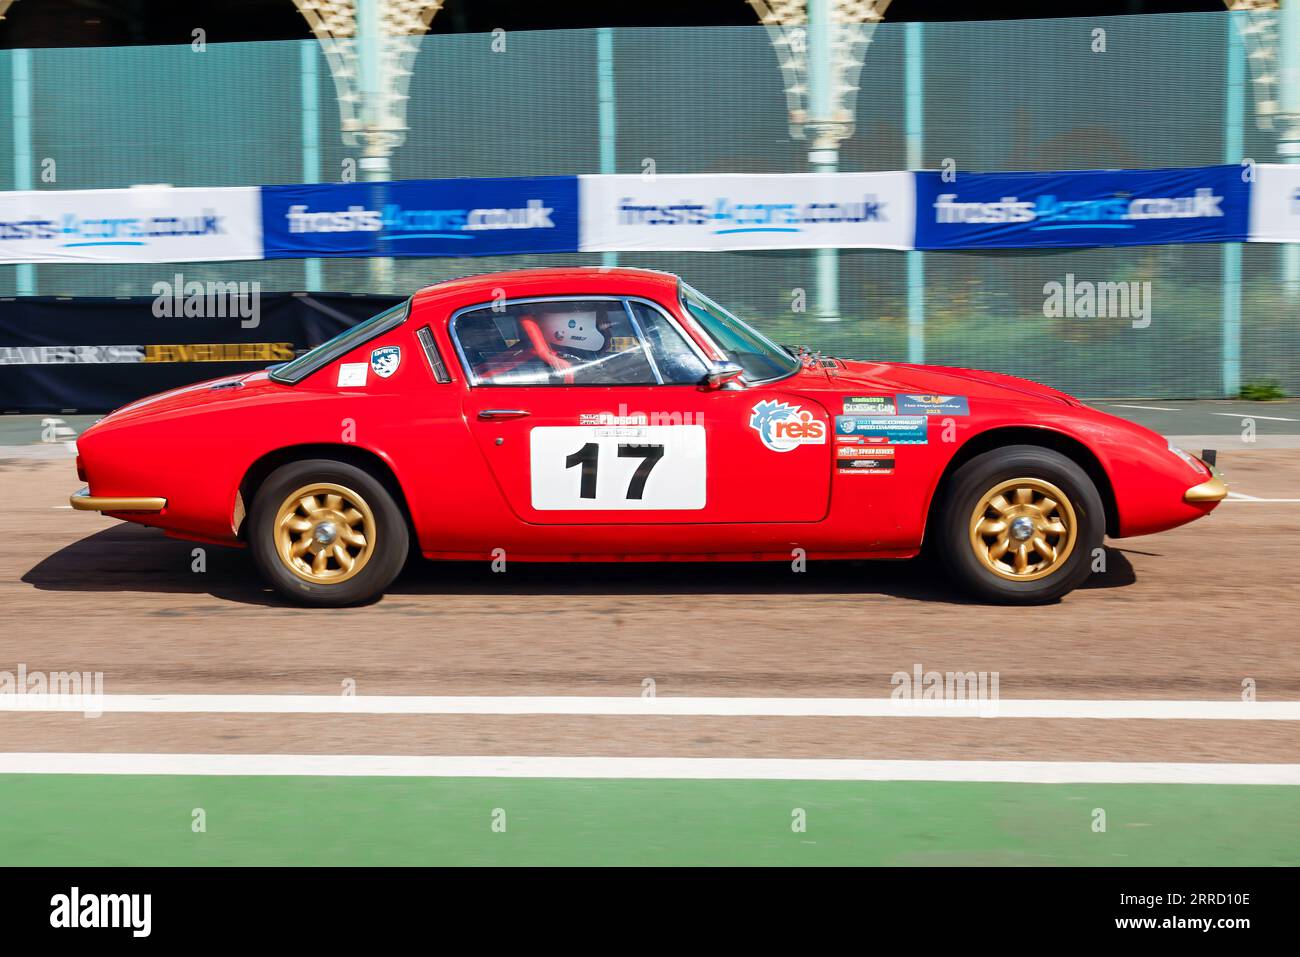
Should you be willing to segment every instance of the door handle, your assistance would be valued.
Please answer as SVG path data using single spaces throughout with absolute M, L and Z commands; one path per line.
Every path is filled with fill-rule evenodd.
M 515 409 L 486 409 L 478 412 L 476 416 L 480 419 L 501 419 L 520 418 L 530 415 L 529 410 Z

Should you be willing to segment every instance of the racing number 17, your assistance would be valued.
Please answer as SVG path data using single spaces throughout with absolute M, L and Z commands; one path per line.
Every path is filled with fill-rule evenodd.
M 637 500 L 642 499 L 646 483 L 651 472 L 664 455 L 664 444 L 618 444 L 618 458 L 639 458 L 643 460 L 630 479 L 625 498 Z M 580 466 L 580 497 L 586 499 L 596 499 L 597 476 L 599 453 L 599 444 L 590 441 L 577 451 L 565 457 L 566 469 Z

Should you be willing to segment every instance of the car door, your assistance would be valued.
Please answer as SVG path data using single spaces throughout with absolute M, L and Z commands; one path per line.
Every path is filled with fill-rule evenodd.
M 712 388 L 701 385 L 710 364 L 663 307 L 650 301 L 615 297 L 578 297 L 523 300 L 459 310 L 450 327 L 466 374 L 465 419 L 508 505 L 525 522 L 548 525 L 816 522 L 825 516 L 829 500 L 832 443 L 830 417 L 822 406 L 776 387 Z

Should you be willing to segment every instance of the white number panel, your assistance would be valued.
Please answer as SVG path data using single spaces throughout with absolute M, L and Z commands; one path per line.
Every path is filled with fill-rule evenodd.
M 594 426 L 534 427 L 530 434 L 531 503 L 534 510 L 702 510 L 706 501 L 706 442 L 704 425 L 654 426 Z

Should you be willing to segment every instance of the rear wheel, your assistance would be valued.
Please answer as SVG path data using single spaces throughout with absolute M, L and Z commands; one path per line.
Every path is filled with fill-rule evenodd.
M 250 515 L 250 547 L 257 566 L 269 583 L 285 596 L 299 603 L 322 606 L 340 606 L 360 603 L 379 595 L 394 580 L 408 555 L 409 537 L 404 515 L 388 490 L 371 474 L 355 466 L 333 460 L 319 459 L 289 463 L 275 470 L 258 489 Z
M 1080 466 L 1060 453 L 1036 446 L 1010 446 L 977 456 L 954 473 L 938 522 L 938 551 L 951 574 L 967 591 L 984 600 L 1014 604 L 1035 604 L 1053 601 L 1078 586 L 1088 575 L 1094 550 L 1101 545 L 1105 530 L 1104 510 L 1096 486 Z

